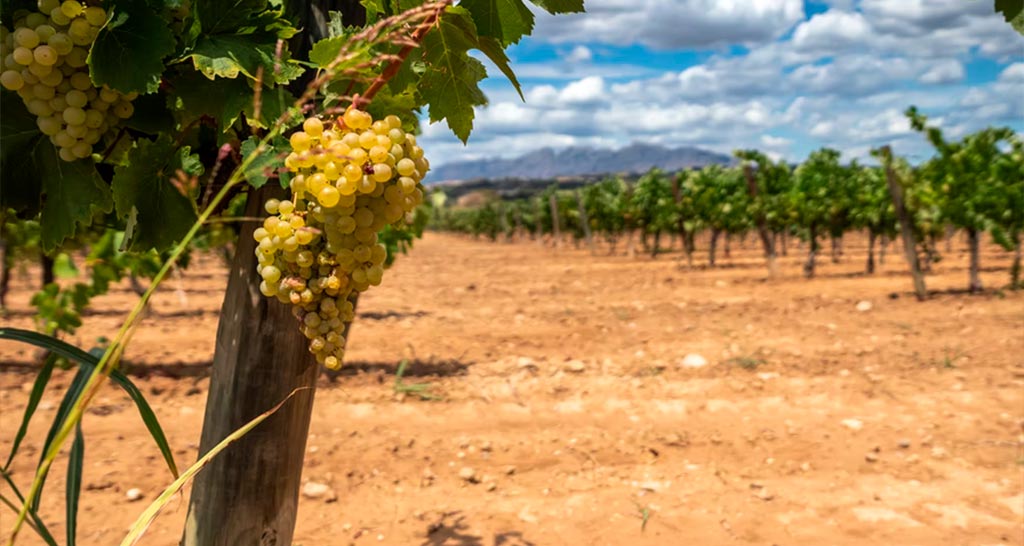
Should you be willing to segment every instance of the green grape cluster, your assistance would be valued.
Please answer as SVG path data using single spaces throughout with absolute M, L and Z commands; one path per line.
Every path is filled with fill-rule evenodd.
M 349 108 L 332 128 L 314 116 L 304 121 L 303 130 L 290 135 L 291 152 L 285 160 L 285 168 L 294 174 L 290 183 L 292 199 L 280 201 L 271 198 L 264 206 L 270 215 L 254 233 L 262 293 L 294 306 L 294 313 L 317 361 L 331 369 L 339 369 L 343 361 L 346 325 L 355 317 L 350 297 L 382 282 L 387 248 L 378 242 L 378 233 L 387 226 L 411 222 L 413 210 L 423 201 L 422 179 L 430 166 L 413 134 L 405 132 L 398 117 L 392 115 L 375 122 L 367 112 Z
M 0 26 L 0 57 L 2 61 L 0 86 L 18 93 L 29 111 L 36 116 L 39 129 L 58 148 L 60 158 L 68 162 L 88 157 L 106 132 L 133 114 L 132 101 L 137 94 L 122 94 L 106 87 L 98 88 L 92 82 L 87 64 L 89 49 L 108 16 L 102 7 L 85 5 L 76 0 L 38 0 L 38 12 L 18 11 L 14 13 L 14 31 Z

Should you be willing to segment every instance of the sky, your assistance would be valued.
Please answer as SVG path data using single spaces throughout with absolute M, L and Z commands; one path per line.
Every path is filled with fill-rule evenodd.
M 486 62 L 489 76 L 481 85 L 491 104 L 477 110 L 473 134 L 465 147 L 442 122 L 424 126 L 420 140 L 434 164 L 490 157 L 513 157 L 544 147 L 586 146 L 617 149 L 636 142 L 699 147 L 727 154 L 738 148 L 758 148 L 777 158 L 800 162 L 811 151 L 827 145 L 841 151 L 846 159 L 868 157 L 871 148 L 887 143 L 914 162 L 930 157 L 931 150 L 921 135 L 912 132 L 902 112 L 912 103 L 953 137 L 993 124 L 1024 131 L 1024 40 L 993 10 L 993 0 L 585 0 L 587 14 L 552 16 L 538 10 L 534 33 L 507 51 L 525 94 L 525 103 L 494 66 Z

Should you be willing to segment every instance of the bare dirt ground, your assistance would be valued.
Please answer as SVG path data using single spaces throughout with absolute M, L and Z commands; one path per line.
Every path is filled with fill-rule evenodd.
M 345 374 L 319 383 L 303 479 L 330 486 L 326 497 L 300 499 L 297 545 L 367 544 L 484 546 L 742 544 L 777 545 L 1024 545 L 1024 294 L 991 290 L 976 297 L 955 291 L 967 285 L 966 257 L 960 240 L 927 280 L 937 294 L 928 302 L 915 302 L 895 244 L 878 274 L 863 277 L 864 241 L 852 241 L 841 264 L 822 258 L 818 277 L 808 282 L 799 276 L 803 251 L 791 248 L 780 278 L 769 282 L 752 237 L 717 269 L 680 269 L 677 254 L 632 259 L 526 242 L 504 245 L 430 233 L 361 303 Z M 195 460 L 225 273 L 217 258 L 203 255 L 181 279 L 168 281 L 126 353 L 132 373 L 155 407 L 182 467 Z M 79 545 L 116 545 L 139 512 L 171 481 L 128 398 L 107 387 L 85 417 L 86 455 Z M 0 453 L 7 454 L 33 379 L 34 351 L 0 341 Z M 70 372 L 57 373 L 14 468 L 16 482 L 26 486 Z M 99 300 L 74 341 L 85 346 L 113 333 L 136 296 L 124 285 Z M 155 522 L 142 544 L 176 545 L 186 512 L 186 498 L 180 498 Z M 43 498 L 43 514 L 62 537 L 63 469 L 56 468 Z M 985 286 L 1005 285 L 1010 255 L 992 247 L 983 256 Z M 394 372 L 403 357 L 411 362 L 406 382 L 429 383 L 436 401 L 394 392 Z M 8 325 L 30 327 L 29 279 L 17 279 Z M 689 353 L 708 361 L 702 368 L 682 365 Z M 142 501 L 125 498 L 130 488 L 141 489 Z M 39 543 L 26 528 L 22 544 Z M 6 530 L 13 516 L 5 510 L 0 517 Z

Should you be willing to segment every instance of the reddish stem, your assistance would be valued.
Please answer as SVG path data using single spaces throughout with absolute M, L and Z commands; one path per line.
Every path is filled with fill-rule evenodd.
M 446 0 L 439 3 L 430 16 L 423 20 L 411 36 L 411 42 L 400 50 L 395 57 L 387 66 L 373 81 L 364 93 L 353 98 L 353 105 L 357 108 L 365 107 L 388 81 L 395 76 L 412 51 L 418 47 L 427 33 L 435 24 L 443 11 L 451 4 L 453 0 Z

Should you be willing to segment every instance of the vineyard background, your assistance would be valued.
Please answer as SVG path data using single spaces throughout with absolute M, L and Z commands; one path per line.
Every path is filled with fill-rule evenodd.
M 347 368 L 337 378 L 320 377 L 303 481 L 329 486 L 318 499 L 301 495 L 296 544 L 662 544 L 681 536 L 696 543 L 802 543 L 861 544 L 875 542 L 1018 544 L 1022 500 L 1018 482 L 1021 391 L 1024 316 L 1019 293 L 1008 291 L 963 297 L 967 263 L 965 239 L 958 235 L 927 281 L 936 294 L 924 304 L 914 300 L 895 242 L 875 276 L 864 276 L 865 236 L 849 235 L 839 264 L 823 259 L 815 280 L 804 280 L 798 242 L 780 262 L 780 280 L 767 283 L 758 241 L 735 242 L 717 269 L 679 270 L 680 249 L 656 257 L 597 254 L 566 244 L 557 249 L 528 241 L 506 244 L 429 232 L 380 289 L 361 300 Z M 203 253 L 159 295 L 126 356 L 126 367 L 157 409 L 181 465 L 195 457 L 225 268 L 220 258 Z M 125 497 L 135 487 L 148 500 L 165 479 L 122 470 L 160 461 L 126 398 L 108 389 L 84 419 L 94 457 L 85 469 L 80 544 L 105 544 L 120 537 L 140 504 Z M 32 379 L 33 350 L 5 343 L 0 349 L 0 429 L 15 427 Z M 124 281 L 99 299 L 73 340 L 87 345 L 111 329 L 135 296 Z M 177 497 L 147 537 L 151 545 L 176 544 L 188 497 Z M 15 277 L 11 299 L 13 324 L 30 327 L 34 268 Z M 986 243 L 982 280 L 991 287 L 1005 282 L 1010 253 Z M 395 390 L 398 355 L 410 360 L 402 382 L 428 385 L 428 400 Z M 53 415 L 58 395 L 46 395 L 40 414 Z M 26 440 L 26 453 L 36 453 L 42 427 Z M 59 512 L 59 494 L 50 494 L 42 506 Z M 60 491 L 63 469 L 54 469 L 54 491 Z M 472 469 L 476 484 L 459 477 L 465 466 Z M 59 371 L 54 381 L 66 385 L 72 374 Z M 28 472 L 31 455 L 13 470 Z

